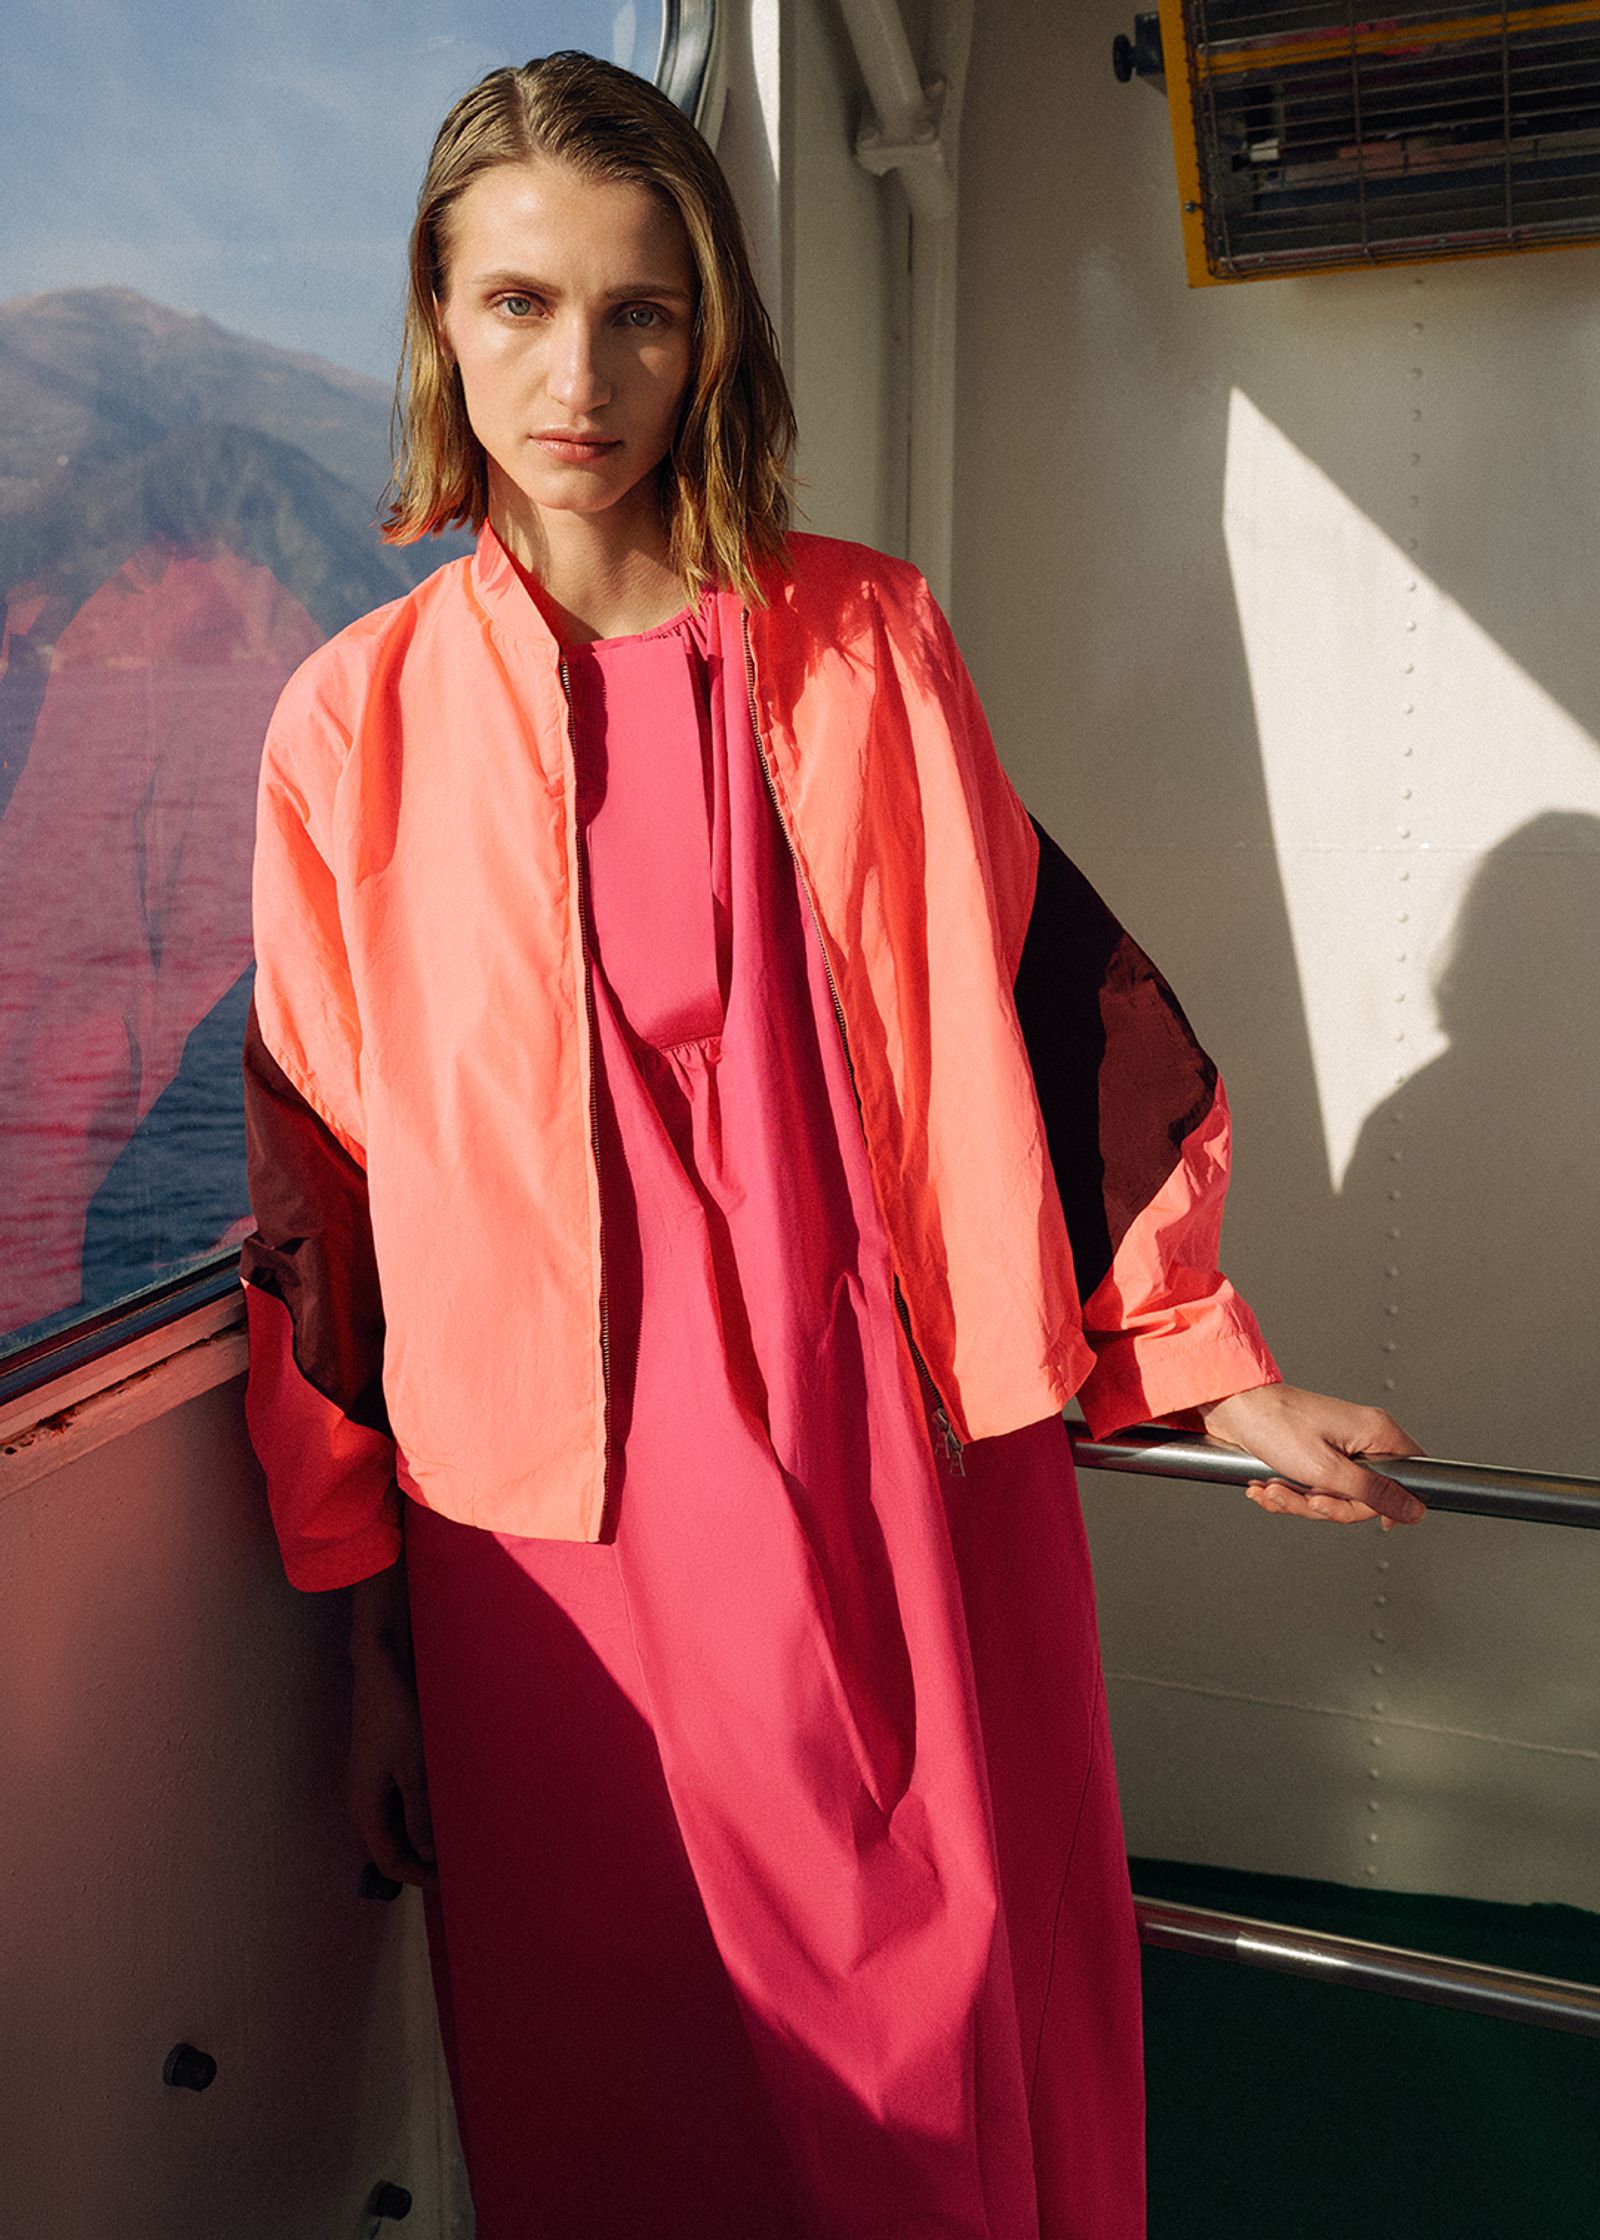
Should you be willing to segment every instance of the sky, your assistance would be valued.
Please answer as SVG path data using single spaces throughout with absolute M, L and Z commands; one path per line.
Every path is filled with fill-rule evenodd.
M 650 72 L 656 65 L 661 0 L 275 0 L 10 0 L 0 101 L 0 300 L 68 287 L 121 285 L 253 336 L 392 380 L 399 339 L 406 233 L 431 139 L 451 101 L 491 68 L 568 45 Z

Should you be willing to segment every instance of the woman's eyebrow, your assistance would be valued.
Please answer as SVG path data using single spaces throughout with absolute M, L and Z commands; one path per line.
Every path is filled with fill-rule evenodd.
M 603 291 L 607 301 L 620 301 L 643 297 L 654 297 L 687 302 L 692 300 L 690 291 L 668 281 L 640 279 Z M 501 269 L 476 276 L 475 285 L 483 289 L 521 288 L 531 293 L 558 297 L 563 291 L 553 283 L 536 278 L 527 272 Z

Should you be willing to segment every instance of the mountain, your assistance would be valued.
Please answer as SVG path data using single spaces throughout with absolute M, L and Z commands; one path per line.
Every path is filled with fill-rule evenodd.
M 0 511 L 8 510 L 60 469 L 102 466 L 187 427 L 228 424 L 292 445 L 359 494 L 372 517 L 389 474 L 389 389 L 376 379 L 232 332 L 207 318 L 178 311 L 120 287 L 53 292 L 0 303 Z
M 372 527 L 371 509 L 350 486 L 329 473 L 300 448 L 242 426 L 204 422 L 161 437 L 90 472 L 71 468 L 54 473 L 21 504 L 0 515 L 0 590 L 13 600 L 25 591 L 48 592 L 74 611 L 136 551 L 153 540 L 191 552 L 222 546 L 268 567 L 329 635 L 360 614 L 403 593 L 445 557 L 433 540 L 411 549 L 385 546 Z
M 244 1216 L 237 1032 L 250 952 L 250 853 L 260 740 L 283 681 L 321 640 L 465 549 L 460 537 L 389 548 L 374 525 L 388 458 L 388 397 L 380 383 L 111 288 L 38 296 L 0 307 L 0 923 L 0 1336 L 89 1310 L 235 1234 Z

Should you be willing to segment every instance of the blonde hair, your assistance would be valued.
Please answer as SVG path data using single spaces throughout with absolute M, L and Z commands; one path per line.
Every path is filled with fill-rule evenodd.
M 468 420 L 460 376 L 442 341 L 438 310 L 446 292 L 451 211 L 472 180 L 490 168 L 542 158 L 569 164 L 588 177 L 643 186 L 672 204 L 684 226 L 696 275 L 691 374 L 671 451 L 657 473 L 671 559 L 691 596 L 713 581 L 758 598 L 757 567 L 782 559 L 790 515 L 788 462 L 795 440 L 794 415 L 771 324 L 754 283 L 735 204 L 711 149 L 680 110 L 648 80 L 585 53 L 560 52 L 490 73 L 453 105 L 438 133 L 423 181 L 409 247 L 409 288 L 395 406 L 395 467 L 382 535 L 396 544 L 460 524 L 479 530 L 487 514 L 487 460 Z

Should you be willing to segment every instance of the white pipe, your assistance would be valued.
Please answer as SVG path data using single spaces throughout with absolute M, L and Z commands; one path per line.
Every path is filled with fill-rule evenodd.
M 931 38 L 939 73 L 926 87 L 920 78 L 895 0 L 840 0 L 841 10 L 876 118 L 857 138 L 857 157 L 873 173 L 899 172 L 911 212 L 910 396 L 908 546 L 943 606 L 951 599 L 956 414 L 955 371 L 957 304 L 957 159 L 962 99 L 973 30 L 973 0 L 935 0 Z
M 874 111 L 885 137 L 896 140 L 909 138 L 929 122 L 929 106 L 895 0 L 840 0 L 840 7 Z

